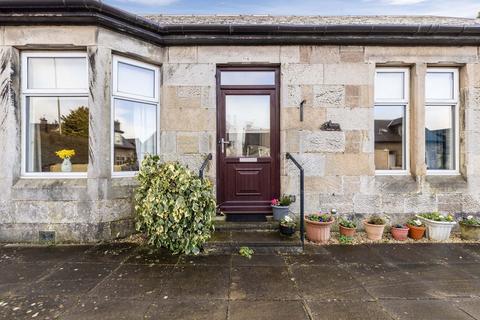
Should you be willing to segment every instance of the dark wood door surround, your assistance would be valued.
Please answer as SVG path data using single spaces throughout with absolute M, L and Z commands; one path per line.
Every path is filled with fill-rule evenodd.
M 217 196 L 218 209 L 224 213 L 259 214 L 271 214 L 270 202 L 272 198 L 279 196 L 280 188 L 280 126 L 279 93 L 279 66 L 218 66 L 217 71 Z M 238 96 L 248 99 L 261 99 L 266 104 L 269 96 L 269 111 L 270 139 L 263 137 L 263 141 L 269 141 L 270 145 L 269 154 L 260 154 L 260 150 L 256 150 L 256 157 L 247 155 L 242 152 L 241 156 L 226 149 L 231 145 L 222 143 L 222 138 L 228 142 L 226 115 L 227 110 L 227 99 L 232 100 Z M 221 85 L 221 74 L 226 71 L 270 71 L 275 73 L 275 85 Z M 252 104 L 246 107 L 246 117 L 252 117 L 251 111 L 255 109 Z M 241 112 L 241 103 L 236 103 L 236 112 Z M 246 133 L 244 134 L 243 145 L 247 145 Z M 259 140 L 262 133 L 257 135 Z

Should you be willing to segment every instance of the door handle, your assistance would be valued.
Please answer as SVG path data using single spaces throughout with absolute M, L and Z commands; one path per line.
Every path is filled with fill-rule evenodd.
M 229 145 L 230 143 L 230 141 L 227 141 L 223 138 L 222 137 L 219 143 L 221 144 L 221 152 L 224 153 L 225 153 L 225 145 Z

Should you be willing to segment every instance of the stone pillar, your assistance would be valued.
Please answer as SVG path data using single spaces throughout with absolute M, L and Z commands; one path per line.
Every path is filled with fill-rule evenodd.
M 425 150 L 425 80 L 427 65 L 424 63 L 416 63 L 411 70 L 410 101 L 410 143 L 410 167 L 412 176 L 416 178 L 417 182 L 423 181 L 426 175 Z
M 10 200 L 11 188 L 15 181 L 20 175 L 21 165 L 21 154 L 20 119 L 21 119 L 19 78 L 20 62 L 19 51 L 12 47 L 4 46 L 0 46 L 0 129 L 0 153 L 2 156 L 2 161 L 0 161 L 0 208 L 7 205 L 7 202 Z
M 102 200 L 108 197 L 109 183 L 111 176 L 111 90 L 110 82 L 112 66 L 110 49 L 99 46 L 90 46 L 87 48 L 89 67 L 89 113 L 90 117 L 89 128 L 89 154 L 88 177 L 88 192 L 91 200 Z

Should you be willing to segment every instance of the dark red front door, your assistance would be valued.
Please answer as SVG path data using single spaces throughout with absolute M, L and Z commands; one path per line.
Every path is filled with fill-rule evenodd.
M 218 84 L 217 163 L 218 167 L 217 194 L 220 210 L 225 213 L 271 213 L 270 202 L 273 197 L 278 197 L 279 189 L 279 121 L 278 88 L 278 69 L 270 67 L 252 68 L 240 68 L 226 67 L 219 68 L 217 74 Z

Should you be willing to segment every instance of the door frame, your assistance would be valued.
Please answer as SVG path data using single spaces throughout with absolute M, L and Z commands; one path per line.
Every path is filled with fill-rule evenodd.
M 216 151 L 217 155 L 216 160 L 216 185 L 218 212 L 225 201 L 224 172 L 220 162 L 222 158 L 220 140 L 224 131 L 225 107 L 223 104 L 223 92 L 231 93 L 237 91 L 237 92 L 248 91 L 253 94 L 268 91 L 273 92 L 273 108 L 271 108 L 271 120 L 273 116 L 274 125 L 271 129 L 271 149 L 275 152 L 271 152 L 270 156 L 272 160 L 271 173 L 270 172 L 272 184 L 271 190 L 274 197 L 279 197 L 280 193 L 280 120 L 280 66 L 277 64 L 265 64 L 261 65 L 217 65 L 216 74 L 216 93 L 217 97 L 216 128 Z M 275 85 L 221 85 L 221 71 L 273 71 L 275 74 Z M 271 210 L 259 212 L 265 214 L 270 214 Z M 243 213 L 260 213 L 254 212 L 246 211 Z M 234 212 L 238 214 L 244 212 Z

